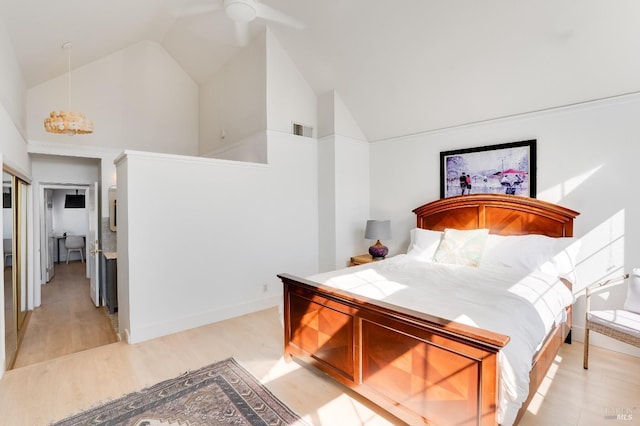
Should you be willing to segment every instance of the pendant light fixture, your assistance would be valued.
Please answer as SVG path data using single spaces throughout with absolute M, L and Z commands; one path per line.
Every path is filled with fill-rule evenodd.
M 71 42 L 63 43 L 62 48 L 68 51 L 68 110 L 53 111 L 49 114 L 51 115 L 44 120 L 44 127 L 47 132 L 72 135 L 81 134 L 89 134 L 93 132 L 93 122 L 87 119 L 83 113 L 77 112 L 72 112 L 71 107 Z

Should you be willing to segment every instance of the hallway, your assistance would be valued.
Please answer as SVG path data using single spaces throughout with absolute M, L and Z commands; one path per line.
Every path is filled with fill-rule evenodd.
M 85 275 L 85 264 L 77 260 L 68 264 L 62 263 L 56 264 L 56 272 L 54 278 L 41 288 L 42 304 L 32 312 L 27 322 L 25 333 L 18 352 L 14 369 L 115 342 L 117 338 L 105 309 L 95 307 L 91 301 L 89 293 L 89 281 Z

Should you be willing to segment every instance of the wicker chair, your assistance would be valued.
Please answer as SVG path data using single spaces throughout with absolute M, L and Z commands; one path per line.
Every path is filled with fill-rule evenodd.
M 586 312 L 583 368 L 588 370 L 589 332 L 593 331 L 640 348 L 640 269 L 634 269 L 633 274 L 626 274 L 620 277 L 611 279 L 594 284 L 586 289 Z M 590 311 L 590 297 L 593 290 L 617 282 L 623 281 L 630 278 L 629 287 L 623 310 L 610 310 Z

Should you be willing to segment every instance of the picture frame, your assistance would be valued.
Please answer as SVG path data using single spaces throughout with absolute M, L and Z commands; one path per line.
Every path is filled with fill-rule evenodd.
M 477 193 L 498 193 L 531 197 L 536 198 L 536 139 L 463 149 L 440 152 L 440 198 L 446 198 Z

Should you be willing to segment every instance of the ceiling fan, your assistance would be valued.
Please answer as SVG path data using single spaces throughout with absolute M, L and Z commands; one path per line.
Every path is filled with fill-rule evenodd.
M 171 14 L 179 18 L 210 13 L 220 11 L 224 11 L 228 18 L 232 20 L 235 26 L 236 38 L 238 45 L 243 46 L 247 44 L 249 36 L 249 24 L 257 18 L 273 22 L 296 29 L 300 30 L 304 29 L 304 24 L 292 17 L 257 0 L 186 0 L 175 0 L 170 2 L 170 10 Z

